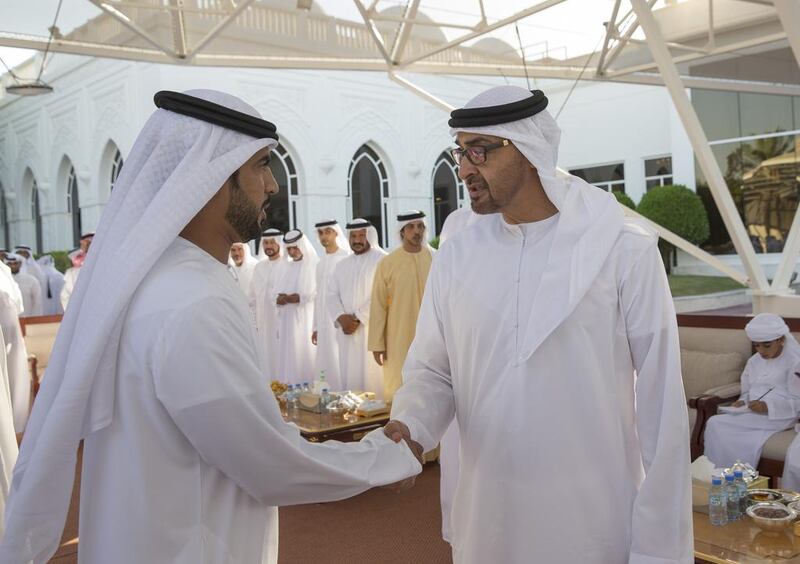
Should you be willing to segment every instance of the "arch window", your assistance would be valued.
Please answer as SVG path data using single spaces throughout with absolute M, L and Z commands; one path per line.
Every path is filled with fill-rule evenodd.
M 123 159 L 119 149 L 116 149 L 112 160 L 110 172 L 110 185 L 109 183 L 110 190 L 113 190 L 114 185 L 122 169 L 123 163 Z
M 8 213 L 7 204 L 4 189 L 0 183 L 0 223 L 2 228 L 3 240 L 3 246 L 7 248 L 10 247 L 10 231 Z
M 73 238 L 73 246 L 78 247 L 82 231 L 82 225 L 77 176 L 73 167 L 71 165 L 67 179 L 66 193 L 67 197 L 67 210 L 71 217 L 71 221 Z
M 376 228 L 381 246 L 385 246 L 388 242 L 386 219 L 388 212 L 389 185 L 388 176 L 384 163 L 375 150 L 365 144 L 358 149 L 351 162 L 348 177 L 349 198 L 351 205 L 352 218 L 363 218 L 369 220 Z
M 31 193 L 30 207 L 31 211 L 31 218 L 34 224 L 35 232 L 35 253 L 40 254 L 42 253 L 43 239 L 43 231 L 41 210 L 40 201 L 40 196 L 37 182 L 33 178 Z
M 457 173 L 457 166 L 448 152 L 444 151 L 437 159 L 432 174 L 432 184 L 435 226 L 435 236 L 440 234 L 447 216 L 458 208 L 460 203 L 464 198 L 464 185 Z
M 267 213 L 267 227 L 278 228 L 284 233 L 297 227 L 297 202 L 299 194 L 297 169 L 291 156 L 283 144 L 279 143 L 271 152 L 271 158 L 269 166 L 279 188 L 278 193 L 270 197 L 270 206 Z

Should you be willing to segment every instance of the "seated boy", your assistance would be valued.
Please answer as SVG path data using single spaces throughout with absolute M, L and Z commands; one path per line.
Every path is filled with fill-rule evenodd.
M 756 316 L 744 328 L 757 353 L 748 360 L 741 378 L 741 397 L 732 406 L 750 408 L 739 413 L 717 415 L 710 418 L 705 429 L 705 455 L 718 467 L 729 467 L 738 460 L 757 466 L 765 443 L 773 434 L 794 427 L 800 411 L 800 378 L 794 374 L 800 371 L 800 347 L 782 318 L 774 314 L 763 313 Z

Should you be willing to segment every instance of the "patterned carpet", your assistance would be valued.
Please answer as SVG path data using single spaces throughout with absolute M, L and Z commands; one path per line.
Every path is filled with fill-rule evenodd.
M 340 502 L 280 508 L 280 537 L 279 564 L 448 564 L 452 562 L 449 545 L 440 538 L 441 520 L 439 504 L 439 465 L 429 462 L 417 480 L 415 487 L 407 492 L 399 493 L 379 488 Z M 61 546 L 50 564 L 76 564 L 78 541 L 78 509 L 80 473 L 78 471 L 72 503 Z

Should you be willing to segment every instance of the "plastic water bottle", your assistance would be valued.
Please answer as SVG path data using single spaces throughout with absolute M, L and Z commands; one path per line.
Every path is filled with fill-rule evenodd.
M 303 383 L 302 392 L 307 393 L 311 392 L 308 381 Z
M 330 423 L 330 413 L 326 406 L 331 402 L 331 398 L 327 386 L 322 389 L 320 400 L 320 412 L 322 416 L 322 422 L 326 425 Z
M 738 521 L 741 517 L 740 502 L 740 498 L 738 486 L 734 483 L 734 474 L 725 474 L 725 491 L 727 500 L 727 514 L 728 522 Z
M 746 516 L 747 502 L 746 496 L 748 492 L 747 484 L 745 482 L 743 478 L 743 471 L 737 468 L 734 472 L 734 484 L 736 485 L 739 496 L 739 504 L 740 518 Z
M 290 386 L 289 405 L 289 414 L 291 418 L 296 418 L 298 414 L 299 410 L 299 403 L 300 385 L 298 384 L 294 387 Z
M 727 501 L 725 491 L 722 485 L 722 480 L 720 476 L 712 476 L 712 485 L 709 491 L 709 515 L 712 526 L 722 526 L 728 524 Z

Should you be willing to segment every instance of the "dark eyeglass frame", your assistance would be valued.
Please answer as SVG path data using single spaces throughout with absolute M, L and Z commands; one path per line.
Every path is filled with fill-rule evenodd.
M 487 163 L 487 155 L 490 151 L 507 146 L 511 143 L 509 139 L 504 139 L 499 142 L 486 145 L 476 145 L 463 148 L 458 147 L 450 150 L 450 155 L 459 167 L 462 159 L 465 155 L 469 162 L 476 166 Z

